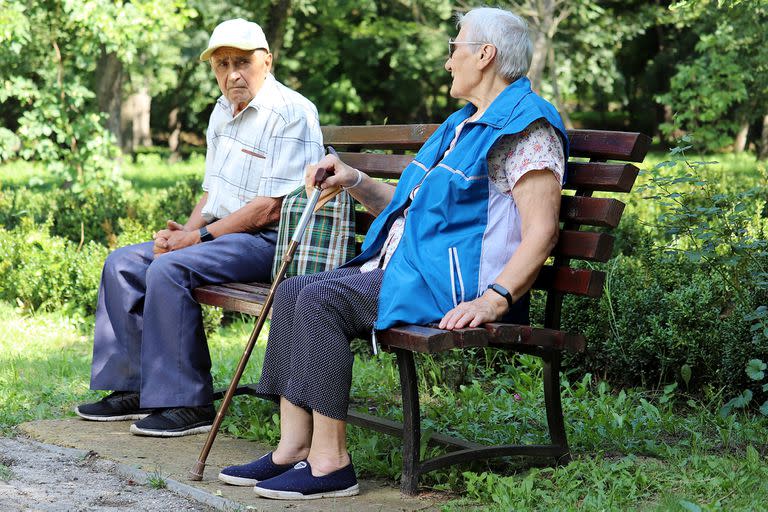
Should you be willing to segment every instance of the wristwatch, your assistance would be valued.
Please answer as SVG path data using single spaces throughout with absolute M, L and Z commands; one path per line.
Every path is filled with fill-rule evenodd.
M 491 283 L 487 288 L 492 290 L 500 295 L 506 299 L 508 303 L 510 310 L 514 303 L 513 298 L 511 294 L 507 289 L 500 285 L 496 283 Z
M 201 242 L 206 242 L 214 240 L 214 236 L 208 231 L 206 226 L 204 226 L 199 229 L 199 233 Z

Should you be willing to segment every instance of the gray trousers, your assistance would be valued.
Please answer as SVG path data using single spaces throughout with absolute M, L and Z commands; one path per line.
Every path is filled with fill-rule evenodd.
M 192 289 L 203 285 L 230 282 L 269 281 L 275 248 L 276 231 L 266 231 L 256 234 L 237 233 L 225 235 L 212 241 L 198 244 L 153 258 L 152 241 L 116 249 L 107 257 L 102 274 L 97 306 L 91 379 L 91 389 L 141 392 L 141 407 L 174 407 L 206 405 L 212 402 L 211 360 L 203 327 L 201 308 L 192 295 Z

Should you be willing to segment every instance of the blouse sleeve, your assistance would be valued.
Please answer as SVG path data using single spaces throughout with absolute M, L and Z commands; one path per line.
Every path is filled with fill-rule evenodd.
M 526 129 L 519 133 L 503 137 L 496 143 L 489 154 L 488 161 L 488 166 L 490 178 L 503 194 L 511 195 L 512 190 L 521 177 L 529 171 L 547 169 L 553 173 L 558 182 L 562 185 L 564 173 L 564 156 L 562 142 L 554 128 L 542 118 L 530 124 Z

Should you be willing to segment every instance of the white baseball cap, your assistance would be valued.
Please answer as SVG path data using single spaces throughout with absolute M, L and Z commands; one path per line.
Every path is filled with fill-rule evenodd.
M 225 21 L 219 24 L 213 31 L 210 38 L 207 49 L 200 54 L 200 61 L 207 61 L 213 52 L 222 47 L 231 47 L 246 50 L 265 49 L 269 52 L 269 47 L 264 33 L 262 29 L 258 24 L 238 18 Z

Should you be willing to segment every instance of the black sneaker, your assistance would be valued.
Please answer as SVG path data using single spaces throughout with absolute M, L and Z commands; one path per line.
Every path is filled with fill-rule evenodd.
M 171 408 L 157 410 L 145 418 L 131 425 L 130 432 L 137 435 L 160 437 L 177 437 L 194 434 L 203 433 L 210 431 L 216 412 L 212 404 L 207 406 Z
M 144 418 L 153 412 L 153 409 L 144 409 L 140 408 L 139 393 L 127 391 L 116 391 L 105 397 L 98 402 L 78 405 L 75 409 L 75 413 L 79 416 L 85 419 L 95 421 L 111 421 L 138 420 Z

